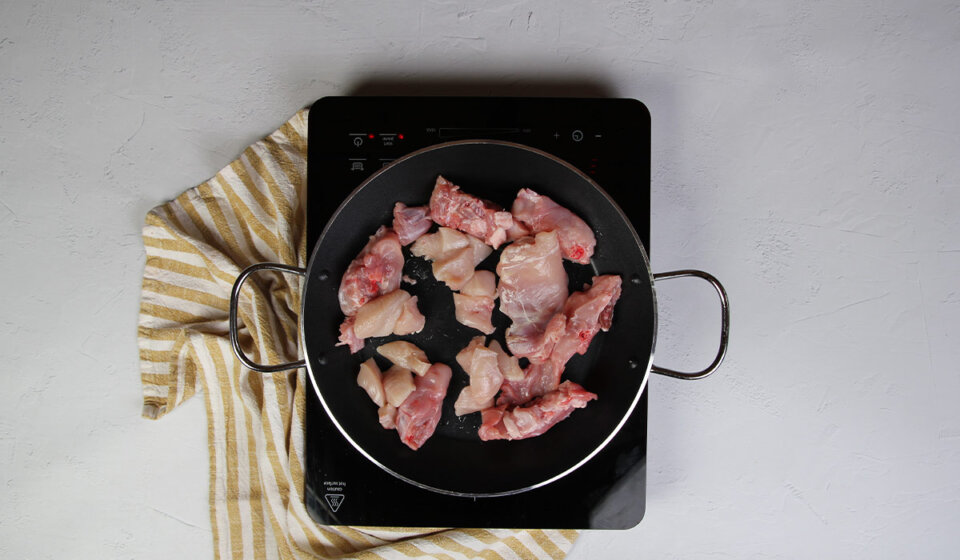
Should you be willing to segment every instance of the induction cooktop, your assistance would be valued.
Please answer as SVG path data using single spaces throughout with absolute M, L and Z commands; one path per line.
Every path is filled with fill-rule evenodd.
M 564 159 L 587 174 L 612 196 L 630 219 L 649 255 L 650 191 L 650 118 L 645 105 L 633 99 L 583 98 L 457 97 L 324 97 L 310 108 L 308 137 L 307 246 L 314 246 L 328 219 L 349 193 L 376 171 L 405 154 L 434 144 L 463 139 L 497 139 L 528 145 Z M 312 390 L 307 391 L 305 430 L 305 505 L 312 518 L 320 524 L 377 526 L 590 529 L 627 529 L 639 523 L 645 512 L 647 386 L 633 412 L 614 438 L 595 456 L 578 469 L 554 482 L 519 494 L 497 497 L 471 498 L 441 494 L 412 485 L 389 474 L 363 456 L 341 435 Z

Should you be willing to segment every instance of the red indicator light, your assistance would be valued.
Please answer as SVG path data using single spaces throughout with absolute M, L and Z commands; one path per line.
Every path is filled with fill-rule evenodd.
M 398 134 L 398 139 L 402 140 L 403 138 L 404 140 L 404 135 L 402 134 Z
M 376 136 L 372 133 L 369 133 L 368 136 L 369 139 L 372 139 Z

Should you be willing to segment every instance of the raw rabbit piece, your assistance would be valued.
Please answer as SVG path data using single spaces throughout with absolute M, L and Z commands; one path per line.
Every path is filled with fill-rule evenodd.
M 400 316 L 394 326 L 392 334 L 401 335 L 405 335 L 417 333 L 421 331 L 425 325 L 425 316 L 421 314 L 417 306 L 418 296 L 412 296 L 403 303 Z
M 459 187 L 439 175 L 429 201 L 431 219 L 440 225 L 462 231 L 482 240 L 495 249 L 507 239 L 507 232 L 514 224 L 513 216 L 495 204 L 462 192 Z
M 417 309 L 417 296 L 412 296 L 404 290 L 396 290 L 370 301 L 359 309 L 356 315 L 346 318 L 341 325 L 338 346 L 347 345 L 353 354 L 362 349 L 366 338 L 387 336 L 392 334 L 403 335 L 419 332 L 425 326 L 425 318 Z
M 424 375 L 431 366 L 424 351 L 410 342 L 397 340 L 399 341 L 393 341 L 377 347 L 376 351 L 396 365 L 412 370 L 418 375 Z
M 554 231 L 558 234 L 561 250 L 565 258 L 581 264 L 588 264 L 594 252 L 596 241 L 593 231 L 585 222 L 570 210 L 561 206 L 548 197 L 539 194 L 530 189 L 525 188 L 520 190 L 511 208 L 511 212 L 515 220 L 520 222 L 534 233 L 546 231 Z
M 496 276 L 492 271 L 484 270 L 476 270 L 470 280 L 460 289 L 461 293 L 465 295 L 489 297 L 491 300 L 496 298 Z
M 400 366 L 394 365 L 383 374 L 383 386 L 385 393 L 386 402 L 398 408 L 415 389 L 414 377 L 411 371 Z
M 470 384 L 461 392 L 455 404 L 455 411 L 458 416 L 478 411 L 492 405 L 493 399 L 499 389 L 503 379 L 498 362 L 498 356 L 496 352 L 484 347 L 484 337 L 478 336 L 471 340 L 470 344 L 458 353 L 456 359 L 458 363 L 470 377 Z
M 549 339 L 544 341 L 544 334 L 552 318 L 561 311 L 568 295 L 567 284 L 568 280 L 563 264 L 556 232 L 540 232 L 534 238 L 526 237 L 506 247 L 501 254 L 496 270 L 500 279 L 498 289 L 501 311 L 511 319 L 512 323 L 506 333 L 507 346 L 514 356 L 527 357 L 533 361 L 543 361 L 549 354 Z
M 428 206 L 421 206 L 409 207 L 401 202 L 397 202 L 394 207 L 393 212 L 393 229 L 397 232 L 399 243 L 403 246 L 409 245 L 427 232 L 433 226 L 433 221 L 430 219 Z
M 381 426 L 386 429 L 396 429 L 397 408 L 389 403 L 386 403 L 378 409 L 378 416 Z
M 566 318 L 566 327 L 564 333 L 557 342 L 550 359 L 564 366 L 573 355 L 586 353 L 592 340 L 599 331 L 608 329 L 612 321 L 614 307 L 621 294 L 622 279 L 616 275 L 605 275 L 592 278 L 594 284 L 585 286 L 584 291 L 574 292 L 565 302 L 563 312 Z
M 466 326 L 476 329 L 481 332 L 488 335 L 495 332 L 495 328 L 492 324 L 492 314 L 495 304 L 493 298 L 482 296 L 476 296 L 466 295 L 462 293 L 453 293 L 455 312 L 455 317 L 458 322 Z
M 361 364 L 357 378 L 357 384 L 366 391 L 369 396 L 378 407 L 382 407 L 386 403 L 383 383 L 382 374 L 374 359 L 371 358 Z
M 432 268 L 434 276 L 439 280 L 444 282 L 453 290 L 459 290 L 473 277 L 475 267 L 491 254 L 492 249 L 481 241 L 471 236 L 446 227 L 441 227 L 436 233 L 424 235 L 411 246 L 411 253 L 415 256 L 420 256 L 432 261 Z
M 558 333 L 547 361 L 529 364 L 521 379 L 508 379 L 503 382 L 501 395 L 497 400 L 498 405 L 510 405 L 521 404 L 555 389 L 560 383 L 560 377 L 568 361 L 575 354 L 584 354 L 598 331 L 602 329 L 605 321 L 608 327 L 612 320 L 613 308 L 621 293 L 621 278 L 615 274 L 593 277 L 593 284 L 585 286 L 585 291 L 572 293 L 564 305 L 563 312 L 552 319 L 551 324 L 562 324 L 563 328 Z
M 342 312 L 347 316 L 352 316 L 365 304 L 380 295 L 389 293 L 399 288 L 404 260 L 398 236 L 392 229 L 381 226 L 368 242 L 362 251 L 351 263 L 342 277 L 338 293 L 338 299 Z
M 556 389 L 533 401 L 529 405 L 510 409 L 504 405 L 482 411 L 482 425 L 478 432 L 481 440 L 487 441 L 501 439 L 515 440 L 538 436 L 569 416 L 575 409 L 585 407 L 590 400 L 596 399 L 597 395 L 588 391 L 572 381 L 565 381 Z
M 434 363 L 424 376 L 417 376 L 414 381 L 415 389 L 403 402 L 397 409 L 396 424 L 401 439 L 410 449 L 417 450 L 433 434 L 440 420 L 443 402 L 452 374 L 451 368 L 441 363 Z
M 520 368 L 518 358 L 509 355 L 501 346 L 497 340 L 491 340 L 487 347 L 497 353 L 498 366 L 505 380 L 521 380 L 524 376 L 523 370 Z

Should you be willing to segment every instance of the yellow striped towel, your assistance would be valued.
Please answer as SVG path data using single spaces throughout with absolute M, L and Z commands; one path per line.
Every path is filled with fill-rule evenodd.
M 242 269 L 256 262 L 271 261 L 304 266 L 307 256 L 304 221 L 307 132 L 307 110 L 301 111 L 274 133 L 251 146 L 213 178 L 147 213 L 143 234 L 146 256 L 139 323 L 139 340 L 145 417 L 157 419 L 197 393 L 204 394 L 208 421 L 211 517 L 216 558 L 363 558 L 524 559 L 563 558 L 577 537 L 577 531 L 525 530 L 439 530 L 318 526 L 310 519 L 303 504 L 305 371 L 301 369 L 273 374 L 259 374 L 242 367 L 233 354 L 228 335 L 228 303 L 233 282 Z M 297 322 L 300 299 L 299 277 L 265 272 L 248 281 L 240 302 L 241 344 L 250 358 L 262 363 L 278 363 L 297 358 Z

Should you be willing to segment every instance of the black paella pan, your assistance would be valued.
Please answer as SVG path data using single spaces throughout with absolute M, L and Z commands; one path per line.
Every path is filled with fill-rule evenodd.
M 342 434 L 360 453 L 392 475 L 422 488 L 447 494 L 477 497 L 509 495 L 540 487 L 568 474 L 593 457 L 613 438 L 632 412 L 652 372 L 688 379 L 702 378 L 716 370 L 726 353 L 729 319 L 726 293 L 718 281 L 706 272 L 687 270 L 653 275 L 644 249 L 630 222 L 608 194 L 575 167 L 547 153 L 517 144 L 485 140 L 473 140 L 434 145 L 397 160 L 362 183 L 332 215 L 313 250 L 306 269 L 271 263 L 250 266 L 236 280 L 231 301 L 230 336 L 239 359 L 254 371 L 271 372 L 304 366 L 326 412 Z M 401 286 L 418 298 L 420 311 L 427 317 L 425 328 L 415 335 L 369 339 L 363 351 L 351 355 L 345 346 L 336 346 L 342 316 L 337 297 L 341 276 L 378 227 L 392 223 L 392 209 L 397 200 L 409 205 L 427 204 L 438 173 L 460 186 L 464 191 L 509 208 L 519 188 L 529 187 L 577 213 L 592 227 L 598 242 L 590 265 L 565 262 L 571 291 L 579 290 L 597 274 L 619 274 L 624 282 L 610 331 L 598 333 L 586 354 L 572 357 L 563 375 L 598 395 L 598 399 L 538 437 L 517 441 L 480 441 L 476 433 L 480 423 L 480 413 L 456 417 L 452 405 L 468 378 L 455 361 L 456 354 L 479 332 L 455 322 L 452 292 L 432 277 L 429 263 L 406 254 L 404 274 L 417 282 Z M 376 406 L 355 382 L 360 362 L 375 356 L 382 368 L 390 365 L 374 351 L 379 344 L 397 338 L 411 341 L 426 352 L 431 361 L 450 365 L 454 373 L 436 432 L 417 452 L 402 444 L 396 432 L 379 426 Z M 657 307 L 653 280 L 695 275 L 712 283 L 721 299 L 721 346 L 712 364 L 702 371 L 685 374 L 652 365 L 657 327 Z M 236 316 L 239 291 L 248 275 L 267 268 L 304 275 L 300 328 L 303 361 L 269 367 L 251 362 L 239 347 Z M 493 320 L 500 343 L 509 320 L 495 310 Z M 478 267 L 493 270 L 501 252 L 496 251 Z

